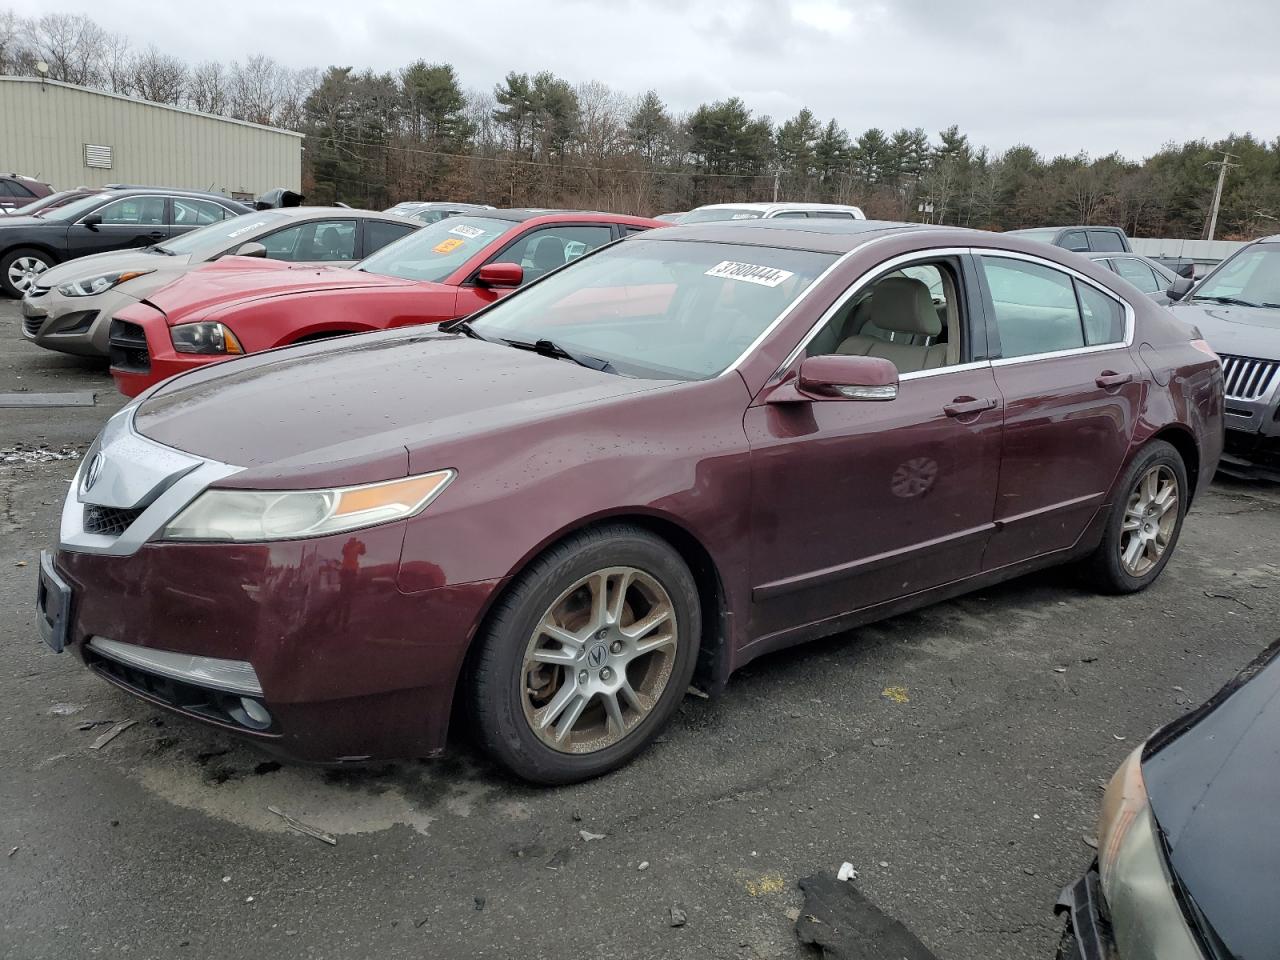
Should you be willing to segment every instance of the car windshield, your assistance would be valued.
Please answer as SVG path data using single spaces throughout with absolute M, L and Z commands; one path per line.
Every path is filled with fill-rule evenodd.
M 494 305 L 473 321 L 472 330 L 486 339 L 529 345 L 547 340 L 561 350 L 607 362 L 618 374 L 694 381 L 715 376 L 732 364 L 836 259 L 833 254 L 745 245 L 632 239 L 607 247 Z
M 1229 259 L 1195 289 L 1192 300 L 1206 300 L 1241 305 L 1280 308 L 1280 243 L 1259 243 L 1246 247 Z
M 31 216 L 42 215 L 47 209 L 65 203 L 65 193 L 55 193 L 35 200 L 11 211 L 12 215 L 19 216 Z
M 760 211 L 747 208 L 718 207 L 693 210 L 683 215 L 679 222 L 683 225 L 701 222 L 707 222 L 731 220 L 758 219 L 763 215 Z
M 354 269 L 409 280 L 439 282 L 445 279 L 464 263 L 513 226 L 512 221 L 467 216 L 450 218 L 425 226 L 416 232 L 388 245 L 360 262 Z
M 106 200 L 112 199 L 113 194 L 107 193 L 100 193 L 76 200 L 47 212 L 42 215 L 45 220 L 67 222 L 75 220 L 94 209 Z
M 157 247 L 165 253 L 180 255 L 190 255 L 197 261 L 214 256 L 230 248 L 238 246 L 237 241 L 247 242 L 260 234 L 264 228 L 283 224 L 295 218 L 271 211 L 257 211 L 205 226 L 165 241 Z

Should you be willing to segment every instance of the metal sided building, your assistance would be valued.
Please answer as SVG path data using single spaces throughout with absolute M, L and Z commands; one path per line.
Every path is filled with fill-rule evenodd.
M 276 187 L 300 191 L 303 134 L 58 82 L 35 78 L 0 76 L 0 172 L 14 172 L 44 180 L 57 189 L 120 183 L 213 191 L 244 199 L 254 198 Z

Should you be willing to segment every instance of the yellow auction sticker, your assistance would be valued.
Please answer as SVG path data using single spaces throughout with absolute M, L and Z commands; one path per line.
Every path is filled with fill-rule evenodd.
M 445 254 L 451 252 L 459 247 L 463 246 L 464 240 L 456 238 L 448 238 L 436 245 L 433 250 L 438 253 Z

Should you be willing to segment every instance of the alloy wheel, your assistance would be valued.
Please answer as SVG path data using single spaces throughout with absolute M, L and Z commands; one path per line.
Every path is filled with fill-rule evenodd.
M 534 734 L 546 745 L 563 753 L 593 753 L 616 744 L 638 726 L 654 709 L 671 679 L 679 640 L 675 607 L 666 589 L 652 576 L 634 567 L 618 566 L 595 571 L 570 586 L 547 609 L 527 644 L 520 680 L 525 718 Z
M 1167 465 L 1157 464 L 1144 473 L 1131 492 L 1122 523 L 1119 545 L 1121 563 L 1128 574 L 1134 577 L 1143 577 L 1157 565 L 1167 549 L 1177 528 L 1179 488 L 1177 477 Z
M 14 259 L 10 264 L 7 271 L 8 279 L 14 288 L 24 294 L 34 285 L 37 278 L 49 268 L 48 263 L 36 257 L 30 256 L 22 256 Z

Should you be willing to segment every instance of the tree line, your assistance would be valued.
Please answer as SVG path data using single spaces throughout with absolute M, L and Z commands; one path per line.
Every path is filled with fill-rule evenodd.
M 1137 236 L 1203 237 L 1222 153 L 1232 154 L 1218 224 L 1218 238 L 1247 239 L 1280 230 L 1280 136 L 1267 142 L 1250 134 L 1169 144 L 1140 162 L 1117 154 L 1046 157 L 1027 144 L 996 152 L 974 143 L 955 125 L 933 135 L 921 128 L 868 129 L 857 135 L 804 109 L 779 124 L 735 97 L 677 113 L 653 89 L 635 96 L 597 81 L 573 84 L 551 72 L 511 73 L 491 90 L 465 89 L 452 65 L 420 60 L 391 73 L 340 67 L 292 70 L 261 54 L 226 65 L 212 61 L 192 63 L 154 48 L 135 50 L 126 38 L 81 15 L 50 14 L 28 20 L 0 10 L 0 74 L 34 75 L 36 62 L 47 63 L 49 78 L 224 116 L 301 131 L 305 134 L 303 185 L 310 203 L 340 202 L 378 208 L 406 199 L 447 199 L 510 206 L 582 207 L 648 214 L 688 209 L 704 203 L 774 199 L 857 203 L 872 218 L 928 221 L 991 229 L 1059 223 L 1115 223 Z

